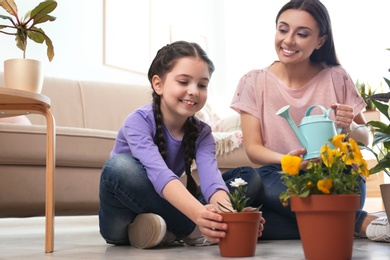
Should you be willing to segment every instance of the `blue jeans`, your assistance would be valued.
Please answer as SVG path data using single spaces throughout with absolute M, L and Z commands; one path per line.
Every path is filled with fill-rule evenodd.
M 195 224 L 191 220 L 158 194 L 149 179 L 143 166 L 137 159 L 125 154 L 121 154 L 111 157 L 105 164 L 102 170 L 100 184 L 100 190 L 99 194 L 100 200 L 99 219 L 100 233 L 107 243 L 120 245 L 121 244 L 129 244 L 127 229 L 128 224 L 132 222 L 138 214 L 145 213 L 154 213 L 162 217 L 166 221 L 168 231 L 174 234 L 179 238 L 187 237 L 195 228 Z M 236 178 L 241 178 L 248 183 L 247 195 L 251 197 L 249 205 L 256 204 L 260 193 L 260 178 L 255 169 L 248 167 L 240 167 L 229 171 L 223 174 L 224 181 L 228 184 Z M 206 204 L 202 195 L 198 199 L 202 204 Z M 229 189 L 235 189 L 228 185 Z
M 260 200 L 263 205 L 261 210 L 266 221 L 262 237 L 259 239 L 268 240 L 293 239 L 300 239 L 296 218 L 294 212 L 292 212 L 290 206 L 286 207 L 283 206 L 280 201 L 279 196 L 282 191 L 286 190 L 286 186 L 282 182 L 280 173 L 281 169 L 280 165 L 274 164 L 258 168 L 257 171 L 261 178 L 261 195 Z M 367 213 L 362 210 L 365 201 L 366 189 L 364 179 L 359 176 L 359 185 L 361 201 L 360 208 L 356 213 L 355 226 L 355 234 L 359 233 L 360 227 Z

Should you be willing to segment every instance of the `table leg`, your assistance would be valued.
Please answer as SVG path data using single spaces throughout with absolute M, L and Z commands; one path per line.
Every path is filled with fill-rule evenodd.
M 55 126 L 55 120 L 52 114 L 49 109 L 45 109 L 45 115 L 47 123 L 46 160 L 46 225 L 45 248 L 45 252 L 49 253 L 53 252 L 54 248 L 54 210 L 55 206 L 54 193 L 54 181 L 55 159 L 55 144 L 56 146 L 55 137 L 56 133 Z

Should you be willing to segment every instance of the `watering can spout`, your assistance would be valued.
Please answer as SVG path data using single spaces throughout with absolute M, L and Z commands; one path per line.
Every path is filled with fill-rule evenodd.
M 297 137 L 300 143 L 301 143 L 303 147 L 307 147 L 307 141 L 306 139 L 299 128 L 298 127 L 294 122 L 291 117 L 289 111 L 290 106 L 288 105 L 283 107 L 276 112 L 276 115 L 278 115 L 286 119 L 286 120 L 290 126 L 294 133 Z

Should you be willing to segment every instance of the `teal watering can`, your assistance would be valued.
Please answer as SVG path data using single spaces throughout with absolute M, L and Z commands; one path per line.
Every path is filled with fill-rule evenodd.
M 341 132 L 341 128 L 336 129 L 335 122 L 330 119 L 329 115 L 332 110 L 331 108 L 327 110 L 322 106 L 318 105 L 314 105 L 309 107 L 306 112 L 304 118 L 299 126 L 296 125 L 290 116 L 289 110 L 290 106 L 288 105 L 279 109 L 276 114 L 286 119 L 302 146 L 306 148 L 306 153 L 303 157 L 304 160 L 320 157 L 320 149 L 328 140 Z M 317 107 L 322 110 L 323 114 L 315 115 L 310 115 L 311 111 Z

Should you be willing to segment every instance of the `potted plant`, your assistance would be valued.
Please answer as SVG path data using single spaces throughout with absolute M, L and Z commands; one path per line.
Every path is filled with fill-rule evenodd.
M 373 168 L 369 169 L 372 174 L 377 173 L 382 171 L 386 173 L 390 178 L 390 170 L 389 172 L 390 164 L 390 124 L 380 121 L 373 121 L 368 121 L 366 125 L 371 127 L 373 133 L 373 137 L 372 148 L 366 146 L 362 146 L 372 152 L 378 162 Z M 386 93 L 380 93 L 365 97 L 372 101 L 387 121 L 390 121 L 390 112 L 389 108 L 390 92 Z M 380 187 L 383 203 L 384 204 L 387 216 L 388 218 L 390 215 L 390 183 L 380 184 Z M 390 87 L 390 79 L 384 78 L 386 84 Z
M 11 88 L 21 89 L 30 91 L 40 93 L 43 82 L 43 74 L 41 70 L 41 64 L 38 60 L 26 59 L 26 51 L 28 39 L 40 44 L 45 43 L 47 47 L 47 56 L 50 62 L 54 56 L 54 48 L 51 40 L 41 28 L 36 27 L 36 25 L 49 21 L 53 21 L 57 18 L 49 15 L 57 6 L 57 2 L 53 0 L 47 0 L 42 2 L 33 9 L 27 12 L 24 17 L 19 17 L 18 9 L 14 0 L 0 0 L 0 5 L 10 16 L 0 15 L 0 18 L 4 19 L 9 23 L 5 24 L 0 24 L 0 33 L 15 36 L 16 45 L 23 53 L 23 59 L 12 59 L 4 61 L 4 72 L 5 86 Z
M 357 88 L 359 93 L 362 97 L 374 95 L 376 91 L 377 90 L 373 90 L 372 86 L 369 84 L 366 85 L 364 82 L 361 83 L 357 80 L 355 84 Z M 375 110 L 375 105 L 371 100 L 367 99 L 366 100 L 366 111 L 371 111 Z
M 259 225 L 262 214 L 259 210 L 261 208 L 250 208 L 246 207 L 249 199 L 246 195 L 247 188 L 243 187 L 248 183 L 240 178 L 237 178 L 229 184 L 230 186 L 236 188 L 232 193 L 229 193 L 230 203 L 224 204 L 218 202 L 222 217 L 224 222 L 228 224 L 228 230 L 226 231 L 226 235 L 219 243 L 220 255 L 224 257 L 245 257 L 254 256 L 258 238 Z
M 296 213 L 299 231 L 306 260 L 307 259 L 351 259 L 352 255 L 355 215 L 360 203 L 360 197 L 357 193 L 358 175 L 366 177 L 370 174 L 358 144 L 351 137 L 346 143 L 344 133 L 335 136 L 320 149 L 320 159 L 314 159 L 310 160 L 305 171 L 300 170 L 302 159 L 298 156 L 285 155 L 281 161 L 282 170 L 281 176 L 287 188 L 280 196 L 282 204 L 286 206 L 290 203 L 292 211 Z

